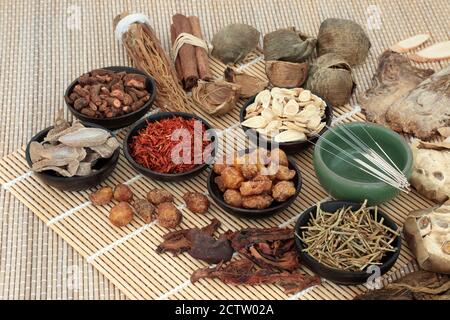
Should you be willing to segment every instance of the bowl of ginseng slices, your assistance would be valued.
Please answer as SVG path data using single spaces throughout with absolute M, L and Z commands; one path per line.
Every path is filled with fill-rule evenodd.
M 115 136 L 112 132 L 98 125 L 75 120 L 71 123 L 58 118 L 54 126 L 48 127 L 37 134 L 31 139 L 26 148 L 26 160 L 34 175 L 46 184 L 60 190 L 69 191 L 86 190 L 99 184 L 111 174 L 118 162 L 120 145 Z
M 241 109 L 240 116 L 240 120 L 242 128 L 253 144 L 269 149 L 278 147 L 289 154 L 297 152 L 313 144 L 327 129 L 331 125 L 332 119 L 332 106 L 321 98 L 302 88 L 295 88 L 291 89 L 274 87 L 270 90 L 264 90 L 247 101 Z
M 320 276 L 338 284 L 352 285 L 364 283 L 371 279 L 375 280 L 386 273 L 393 267 L 399 256 L 401 248 L 401 238 L 399 228 L 391 218 L 377 207 L 368 207 L 366 201 L 362 204 L 343 201 L 327 201 L 311 207 L 302 213 L 297 222 L 295 228 L 296 236 L 295 240 L 300 259 L 304 265 Z

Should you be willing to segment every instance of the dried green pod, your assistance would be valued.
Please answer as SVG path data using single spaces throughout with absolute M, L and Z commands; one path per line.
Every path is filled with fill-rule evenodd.
M 259 40 L 260 32 L 253 27 L 245 24 L 231 24 L 223 28 L 213 36 L 212 43 L 213 46 L 212 55 L 226 64 L 231 63 L 237 63 L 243 59 L 253 50 L 257 47 Z
M 292 62 L 303 62 L 312 54 L 316 46 L 317 39 L 306 36 L 298 32 L 293 28 L 289 29 L 280 29 L 273 32 L 269 33 L 264 36 L 264 53 L 266 61 L 277 60 Z
M 360 25 L 353 21 L 344 19 L 329 18 L 322 22 L 319 31 L 317 46 L 318 57 L 328 53 L 333 53 L 338 54 L 348 62 L 351 66 L 363 63 L 367 57 L 371 44 L 366 34 Z
M 321 97 L 334 106 L 342 106 L 349 102 L 350 98 L 355 87 L 356 86 L 353 80 L 351 68 L 349 64 L 340 56 L 332 53 L 328 53 L 318 58 L 315 65 L 311 68 L 307 82 L 307 88 L 315 94 Z

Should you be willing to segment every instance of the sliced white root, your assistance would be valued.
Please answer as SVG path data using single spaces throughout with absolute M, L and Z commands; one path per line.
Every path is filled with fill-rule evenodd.
M 400 53 L 404 53 L 412 50 L 420 46 L 424 43 L 429 40 L 430 36 L 429 34 L 420 34 L 411 37 L 407 39 L 403 40 L 392 46 L 391 47 L 390 49 L 395 52 Z
M 446 41 L 444 42 L 440 42 L 428 47 L 413 54 L 409 55 L 409 59 L 410 59 L 416 62 L 427 62 L 440 61 L 450 59 L 450 41 Z

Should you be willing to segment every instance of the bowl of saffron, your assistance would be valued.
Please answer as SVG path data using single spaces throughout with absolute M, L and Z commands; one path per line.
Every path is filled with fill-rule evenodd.
M 124 138 L 123 147 L 125 157 L 135 170 L 148 177 L 162 181 L 181 181 L 194 177 L 204 170 L 214 161 L 216 141 L 212 126 L 200 117 L 192 114 L 180 112 L 162 112 L 150 116 L 138 122 L 132 127 Z

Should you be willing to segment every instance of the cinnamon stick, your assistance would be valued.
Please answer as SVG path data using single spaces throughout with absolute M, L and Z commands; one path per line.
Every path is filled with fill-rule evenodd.
M 178 56 L 174 63 L 178 78 L 180 82 L 183 82 L 183 77 L 181 63 L 181 62 Z M 171 33 L 171 40 L 172 46 L 173 46 L 177 37 L 174 25 L 171 25 L 170 29 Z
M 189 44 L 185 44 L 180 48 L 177 59 L 180 59 L 181 68 L 183 77 L 183 82 L 185 90 L 189 90 L 193 88 L 197 83 L 199 77 L 197 69 L 197 61 L 195 53 L 195 47 Z M 172 18 L 174 29 L 177 38 L 181 33 L 188 33 L 192 34 L 192 29 L 189 20 L 186 16 L 179 14 L 175 14 Z
M 197 62 L 197 66 L 200 79 L 207 81 L 213 79 L 213 76 L 210 70 L 209 65 L 209 59 L 207 51 L 201 47 L 195 47 L 195 50 Z M 192 33 L 194 36 L 203 40 L 203 36 L 201 30 L 199 19 L 196 15 L 188 17 L 192 29 Z

